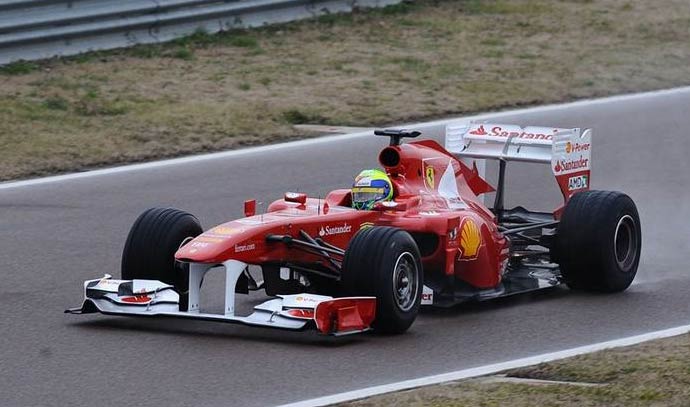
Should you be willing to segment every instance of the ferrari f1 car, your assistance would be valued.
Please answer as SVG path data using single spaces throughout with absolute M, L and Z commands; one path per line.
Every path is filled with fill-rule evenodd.
M 141 214 L 132 227 L 122 253 L 121 280 L 109 276 L 84 282 L 84 304 L 65 312 L 139 316 L 159 316 L 200 319 L 296 330 L 314 328 L 325 334 L 341 335 L 373 329 L 385 333 L 402 333 L 410 327 L 422 305 L 445 307 L 467 301 L 485 300 L 564 284 L 574 289 L 614 292 L 625 290 L 634 279 L 640 258 L 641 230 L 637 209 L 631 198 L 620 192 L 590 191 L 591 130 L 478 123 L 447 125 L 445 148 L 431 140 L 402 143 L 402 139 L 419 137 L 417 131 L 379 130 L 374 134 L 389 137 L 391 142 L 379 153 L 379 161 L 393 185 L 393 197 L 365 210 L 353 210 L 351 189 L 334 190 L 321 200 L 302 193 L 288 193 L 257 215 L 255 200 L 245 201 L 245 216 L 203 231 L 196 216 L 171 208 L 152 208 Z M 512 161 L 549 164 L 565 201 L 551 213 L 504 208 L 504 182 L 507 163 Z M 219 268 L 225 271 L 225 307 L 223 315 L 200 312 L 200 289 L 205 273 Z M 235 315 L 235 294 L 263 289 L 270 298 L 247 316 Z M 498 180 L 496 190 L 478 172 L 474 159 L 498 159 Z M 480 195 L 495 191 L 493 206 L 484 205 Z M 260 267 L 262 279 L 249 272 L 248 265 Z

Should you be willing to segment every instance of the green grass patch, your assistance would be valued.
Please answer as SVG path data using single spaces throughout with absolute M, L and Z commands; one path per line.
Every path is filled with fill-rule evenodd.
M 388 58 L 387 61 L 390 64 L 396 65 L 402 69 L 406 71 L 417 72 L 421 72 L 426 70 L 430 68 L 430 64 L 426 61 L 420 58 L 416 57 L 408 56 L 402 57 L 396 57 Z
M 201 30 L 175 41 L 34 62 L 17 62 L 0 68 L 0 140 L 11 140 L 0 163 L 0 180 L 116 163 L 129 162 L 244 146 L 304 137 L 304 131 L 292 128 L 296 124 L 373 126 L 533 104 L 554 103 L 574 99 L 687 85 L 690 62 L 690 10 L 683 0 L 596 0 L 419 0 L 373 10 L 359 9 L 349 14 L 331 14 L 308 20 L 211 34 Z
M 56 110 L 67 111 L 69 108 L 69 102 L 65 99 L 59 96 L 55 96 L 47 99 L 42 102 L 42 106 L 48 109 L 52 110 Z
M 285 121 L 290 124 L 294 125 L 303 124 L 328 124 L 327 118 L 326 119 L 318 113 L 311 111 L 307 111 L 296 109 L 292 109 L 285 111 L 282 115 Z
M 420 388 L 408 391 L 379 396 L 352 402 L 338 404 L 339 407 L 370 407 L 386 405 L 395 405 L 415 407 L 499 406 L 523 407 L 542 406 L 576 407 L 585 406 L 627 406 L 640 407 L 647 406 L 686 407 L 690 396 L 690 373 L 686 367 L 690 362 L 690 335 L 684 335 L 625 348 L 604 351 L 563 360 L 504 372 L 511 378 L 536 379 L 553 382 L 547 384 L 528 381 L 517 382 L 513 381 L 507 382 L 495 377 L 481 378 Z
M 247 34 L 237 33 L 228 33 L 226 43 L 231 46 L 245 48 L 259 48 L 259 43 L 256 37 Z
M 373 12 L 386 16 L 406 14 L 413 12 L 415 9 L 415 2 L 410 0 L 406 0 L 400 3 L 386 6 L 378 10 L 376 10 Z
M 535 15 L 545 13 L 552 9 L 548 2 L 540 1 L 523 1 L 501 0 L 467 0 L 462 2 L 462 7 L 466 12 L 474 14 L 516 14 Z
M 352 14 L 348 13 L 324 13 L 326 14 L 319 15 L 316 19 L 317 22 L 322 25 L 327 25 L 329 26 L 337 24 L 345 24 L 353 22 L 353 18 Z
M 39 69 L 39 64 L 34 62 L 26 61 L 18 61 L 6 65 L 0 66 L 0 73 L 7 75 L 21 75 L 30 73 L 35 71 Z
M 171 56 L 178 59 L 186 60 L 190 60 L 194 59 L 194 53 L 190 48 L 186 47 L 181 47 L 179 48 L 178 48 L 172 52 Z

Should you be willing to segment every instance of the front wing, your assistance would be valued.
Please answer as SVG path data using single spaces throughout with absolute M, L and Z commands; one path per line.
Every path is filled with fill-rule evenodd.
M 215 314 L 203 313 L 191 304 L 186 311 L 180 310 L 179 295 L 170 285 L 154 280 L 117 280 L 108 275 L 100 279 L 84 281 L 84 299 L 81 307 L 68 309 L 64 312 L 73 314 L 100 313 L 110 315 L 154 317 L 172 317 L 242 324 L 247 325 L 292 330 L 315 329 L 324 334 L 337 336 L 368 331 L 375 317 L 376 301 L 375 297 L 348 297 L 338 298 L 309 294 L 286 295 L 271 299 L 254 307 L 254 311 L 246 316 L 237 316 L 226 307 L 226 314 Z

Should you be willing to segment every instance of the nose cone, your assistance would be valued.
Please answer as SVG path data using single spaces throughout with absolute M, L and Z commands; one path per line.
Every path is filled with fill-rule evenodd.
M 182 261 L 209 263 L 214 262 L 223 262 L 229 254 L 244 254 L 255 251 L 258 247 L 257 242 L 247 242 L 248 232 L 245 228 L 229 222 L 225 224 L 218 226 L 205 232 L 186 244 L 177 251 L 175 255 L 176 259 Z

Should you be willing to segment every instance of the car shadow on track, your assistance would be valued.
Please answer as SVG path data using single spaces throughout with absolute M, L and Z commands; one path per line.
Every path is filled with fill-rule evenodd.
M 338 337 L 321 335 L 314 331 L 291 331 L 257 327 L 250 327 L 239 325 L 218 323 L 203 321 L 184 321 L 167 318 L 143 318 L 98 316 L 98 319 L 92 319 L 70 323 L 74 327 L 96 331 L 121 330 L 143 332 L 147 334 L 158 334 L 171 336 L 196 337 L 213 340 L 227 341 L 232 340 L 288 344 L 302 346 L 311 346 L 338 347 L 357 343 L 362 341 L 367 334 Z
M 85 317 L 88 319 L 67 323 L 72 326 L 93 331 L 131 331 L 172 336 L 195 337 L 213 340 L 226 341 L 230 340 L 275 343 L 309 347 L 336 347 L 349 346 L 381 340 L 386 340 L 387 335 L 378 335 L 372 332 L 342 337 L 335 337 L 322 335 L 313 330 L 301 331 L 290 331 L 205 321 L 181 320 L 169 318 L 153 318 L 119 317 L 96 315 Z M 619 295 L 630 296 L 636 293 L 607 294 L 572 291 L 562 285 L 533 292 L 479 302 L 469 302 L 446 308 L 422 307 L 417 321 L 427 318 L 434 319 L 458 318 L 464 315 L 479 315 L 535 303 L 545 307 L 549 302 L 562 301 L 596 301 Z M 414 332 L 408 332 L 404 337 L 410 339 Z
M 586 293 L 571 290 L 564 286 L 556 286 L 535 291 L 482 301 L 470 301 L 448 307 L 422 307 L 420 315 L 430 315 L 442 317 L 451 317 L 456 316 L 461 313 L 473 313 L 490 312 L 502 309 L 502 308 L 518 306 L 522 304 L 553 301 L 575 296 L 600 296 L 601 294 Z

